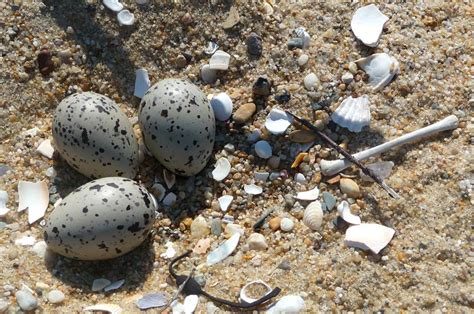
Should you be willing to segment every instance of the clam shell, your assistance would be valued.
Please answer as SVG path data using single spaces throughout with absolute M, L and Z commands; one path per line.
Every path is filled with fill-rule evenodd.
M 331 116 L 331 119 L 337 124 L 348 129 L 353 132 L 360 132 L 363 127 L 370 124 L 371 115 L 370 114 L 369 101 L 367 96 L 364 95 L 358 98 L 353 98 L 350 96 L 344 100 L 341 104 Z
M 395 75 L 399 73 L 399 65 L 398 61 L 394 58 L 385 53 L 376 53 L 366 58 L 362 58 L 356 61 L 357 65 L 366 72 L 369 76 L 369 83 L 373 86 L 373 90 L 377 91 L 381 89 L 388 84 L 392 80 Z
M 376 5 L 372 4 L 357 9 L 351 20 L 351 28 L 355 36 L 366 45 L 370 47 L 375 47 L 378 45 L 380 37 L 382 33 L 383 28 L 385 24 L 389 18 L 385 15 L 378 9 Z
M 395 230 L 385 226 L 378 224 L 368 223 L 370 224 L 365 224 L 355 225 L 348 228 L 345 235 L 345 244 L 349 246 L 359 248 L 364 250 L 368 250 L 370 249 L 373 253 L 377 254 L 390 242 L 393 237 Z
M 337 210 L 342 219 L 347 222 L 354 225 L 358 225 L 362 223 L 360 217 L 351 213 L 350 207 L 347 201 L 343 201 L 337 206 Z
M 291 116 L 287 115 L 284 111 L 277 109 L 272 109 L 268 115 L 266 119 L 265 126 L 269 132 L 275 135 L 279 135 L 284 133 L 286 130 L 291 124 L 293 120 Z
M 223 158 L 218 159 L 215 165 L 215 169 L 212 171 L 212 175 L 215 181 L 221 181 L 223 180 L 227 177 L 230 172 L 231 168 L 231 164 L 230 163 L 227 159 L 222 157 Z
M 321 204 L 319 201 L 312 201 L 306 208 L 304 212 L 303 219 L 303 223 L 309 228 L 314 231 L 319 230 L 322 224 L 323 218 L 323 212 Z
M 319 189 L 316 187 L 311 190 L 302 192 L 298 192 L 296 197 L 295 198 L 299 200 L 313 201 L 317 199 L 319 195 Z
M 236 232 L 231 237 L 210 253 L 207 257 L 207 264 L 208 266 L 213 265 L 223 260 L 229 256 L 236 248 L 239 242 L 241 235 L 240 233 Z

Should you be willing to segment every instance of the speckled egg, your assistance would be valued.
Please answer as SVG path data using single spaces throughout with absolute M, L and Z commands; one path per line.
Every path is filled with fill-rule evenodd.
M 188 81 L 177 79 L 165 79 L 152 86 L 142 98 L 139 114 L 139 122 L 143 135 L 145 144 L 153 155 L 169 170 L 179 175 L 190 176 L 197 174 L 204 168 L 211 155 L 215 138 L 215 119 L 213 111 L 206 96 L 197 86 Z
M 153 225 L 155 215 L 156 205 L 154 198 L 146 189 L 130 179 L 119 177 L 108 177 L 95 180 L 83 185 L 71 193 L 61 201 L 48 218 L 44 230 L 44 238 L 50 249 L 57 253 L 70 258 L 84 260 L 98 260 L 114 258 L 129 252 L 144 241 Z
M 96 178 L 112 176 L 119 176 L 134 178 L 137 172 L 139 162 L 138 153 L 138 143 L 131 124 L 127 117 L 115 102 L 105 96 L 91 92 L 75 93 L 61 101 L 56 110 L 53 122 L 52 132 L 56 148 L 62 157 L 77 171 L 91 178 Z

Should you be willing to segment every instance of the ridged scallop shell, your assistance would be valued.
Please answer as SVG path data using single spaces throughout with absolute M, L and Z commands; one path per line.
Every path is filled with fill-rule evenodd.
M 350 96 L 344 100 L 341 104 L 331 116 L 331 119 L 337 124 L 348 129 L 353 132 L 360 132 L 363 127 L 369 125 L 371 117 L 370 112 L 368 96 L 364 95 L 358 98 L 353 98 Z
M 373 90 L 377 91 L 381 89 L 388 84 L 392 80 L 395 75 L 399 73 L 399 62 L 394 58 L 385 53 L 376 53 L 366 58 L 362 58 L 354 62 L 369 75 L 369 83 L 373 86 Z
M 314 231 L 319 230 L 322 224 L 323 216 L 323 212 L 321 204 L 319 201 L 314 201 L 309 204 L 306 208 L 304 212 L 303 219 L 303 223 L 312 230 Z

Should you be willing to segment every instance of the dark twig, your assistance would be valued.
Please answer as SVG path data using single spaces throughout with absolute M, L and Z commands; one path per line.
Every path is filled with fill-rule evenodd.
M 363 173 L 370 177 L 378 184 L 392 197 L 397 199 L 401 197 L 391 188 L 378 176 L 370 169 L 361 164 L 357 159 L 353 158 L 351 154 L 341 147 L 330 138 L 324 133 L 319 130 L 313 125 L 308 121 L 297 116 L 288 111 L 285 112 L 292 117 L 301 124 L 313 132 L 326 142 L 330 146 L 362 170 Z

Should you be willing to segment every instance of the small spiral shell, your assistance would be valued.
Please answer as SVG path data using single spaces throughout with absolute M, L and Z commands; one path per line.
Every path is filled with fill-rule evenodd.
M 314 231 L 319 230 L 322 224 L 323 217 L 323 213 L 321 203 L 318 201 L 312 201 L 306 208 L 304 212 L 303 219 L 303 223 L 312 230 Z

